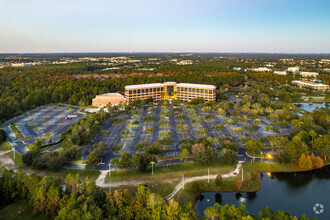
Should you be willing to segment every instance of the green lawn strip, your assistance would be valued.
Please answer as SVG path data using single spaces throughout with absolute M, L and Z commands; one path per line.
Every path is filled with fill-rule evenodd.
M 86 164 L 86 161 L 84 160 L 73 160 L 75 161 L 71 161 L 71 163 L 82 164 Z
M 118 165 L 119 163 L 120 158 L 116 158 L 112 159 L 110 163 L 112 164 L 110 165 Z
M 29 168 L 28 166 L 23 163 L 22 159 L 22 155 L 20 155 L 20 154 L 16 152 L 15 155 L 15 161 L 14 158 L 14 152 L 12 151 L 6 154 L 13 159 L 16 165 L 20 168 Z
M 46 217 L 40 216 L 38 216 L 34 214 L 32 209 L 26 204 L 19 202 L 15 202 L 8 205 L 4 206 L 0 208 L 0 213 L 1 219 L 6 219 L 11 220 L 9 219 L 22 220 L 37 220 L 46 219 Z
M 51 149 L 57 146 L 58 144 L 57 143 L 55 144 L 48 145 L 46 146 L 41 148 L 41 152 L 43 152 Z
M 190 177 L 203 175 L 207 175 L 208 169 L 210 167 L 210 174 L 216 174 L 220 172 L 223 173 L 228 173 L 234 170 L 235 166 L 226 165 L 220 162 L 216 162 L 208 164 L 201 164 L 194 162 L 190 162 L 185 164 L 187 165 L 182 164 L 178 164 L 161 167 L 154 168 L 154 175 L 152 176 L 150 170 L 146 172 L 135 171 L 131 170 L 125 171 L 113 171 L 110 179 L 111 182 L 137 180 L 142 180 L 146 182 L 156 182 L 173 179 L 180 178 L 183 173 L 186 177 Z M 109 180 L 109 177 L 106 178 Z
M 6 151 L 11 149 L 12 148 L 9 142 L 10 141 L 6 141 L 0 144 L 0 151 Z
M 11 130 L 12 130 L 19 141 L 26 141 L 30 139 L 32 138 L 30 137 L 25 138 L 23 135 L 17 128 L 14 124 L 11 124 L 10 126 Z
M 145 121 L 144 124 L 154 124 L 156 122 L 152 121 Z
M 38 133 L 42 131 L 38 128 L 35 128 L 34 131 Z
M 34 144 L 33 143 L 28 145 L 25 147 L 29 150 L 31 150 L 33 148 Z

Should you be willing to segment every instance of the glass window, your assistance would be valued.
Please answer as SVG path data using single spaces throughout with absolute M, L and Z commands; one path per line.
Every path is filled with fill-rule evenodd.
M 136 90 L 133 90 L 133 94 L 136 94 Z
M 137 93 L 140 94 L 140 89 L 139 90 L 138 88 Z
M 129 90 L 129 94 L 132 94 L 132 90 Z
M 156 88 L 153 88 L 153 92 L 156 92 Z
M 157 89 L 158 93 L 160 90 L 159 86 Z
M 146 90 L 142 89 L 142 93 L 146 92 L 144 91 Z
M 209 90 L 209 94 L 212 94 L 212 90 Z

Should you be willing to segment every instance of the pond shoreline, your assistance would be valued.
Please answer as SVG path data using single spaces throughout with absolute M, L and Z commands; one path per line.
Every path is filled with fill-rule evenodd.
M 229 205 L 234 204 L 240 204 L 248 202 L 247 206 L 251 209 L 256 209 L 256 205 L 254 202 L 258 203 L 263 197 L 268 198 L 264 196 L 274 194 L 269 188 L 270 186 L 274 187 L 278 186 L 283 188 L 283 184 L 289 184 L 287 187 L 290 188 L 290 181 L 294 178 L 298 178 L 298 184 L 303 180 L 299 179 L 299 178 L 303 177 L 308 180 L 307 183 L 303 183 L 301 187 L 305 187 L 317 183 L 316 179 L 319 179 L 320 172 L 323 175 L 327 175 L 326 169 L 329 169 L 330 165 L 329 162 L 322 167 L 314 169 L 291 171 L 284 171 L 270 172 L 273 174 L 266 175 L 261 174 L 263 173 L 267 173 L 270 171 L 257 171 L 258 175 L 256 180 L 253 181 L 258 184 L 258 189 L 254 188 L 250 190 L 239 191 L 213 190 L 204 190 L 201 192 L 194 193 L 193 201 L 194 209 L 197 215 L 202 216 L 200 208 L 205 209 L 205 202 L 206 203 L 211 202 L 210 206 L 206 206 L 207 207 L 213 206 L 213 202 L 217 202 L 217 200 L 214 201 L 214 197 L 209 197 L 212 196 L 207 194 L 210 193 L 215 197 L 217 193 L 221 201 L 224 196 Z M 293 188 L 292 195 L 293 197 L 297 196 L 297 192 L 294 190 L 299 190 L 300 185 L 296 188 Z M 285 174 L 286 173 L 290 175 L 285 177 L 282 181 L 280 176 L 275 175 L 281 173 Z M 260 205 L 259 211 L 263 209 L 267 206 L 272 206 L 270 205 Z M 311 194 L 310 190 L 304 190 L 302 194 Z M 280 205 L 276 203 L 268 203 L 274 205 L 275 209 Z M 314 171 L 321 171 L 315 173 L 307 174 L 307 172 L 312 172 Z M 265 175 L 266 176 L 267 177 L 262 184 L 262 180 Z M 302 175 L 297 177 L 294 173 L 298 173 Z M 289 204 L 292 206 L 288 208 L 293 209 L 294 204 Z M 271 185 L 269 181 L 269 178 L 273 180 Z M 200 200 L 201 204 L 198 202 L 202 195 L 202 200 Z M 327 179 L 325 184 L 328 184 Z M 307 175 L 302 174 L 306 172 Z M 235 196 L 236 200 L 232 198 Z M 306 211 L 303 209 L 302 213 Z M 308 184 L 306 186 L 303 184 Z M 260 191 L 257 195 L 256 193 Z M 288 211 L 284 209 L 283 211 Z M 207 201 L 204 200 L 207 198 Z

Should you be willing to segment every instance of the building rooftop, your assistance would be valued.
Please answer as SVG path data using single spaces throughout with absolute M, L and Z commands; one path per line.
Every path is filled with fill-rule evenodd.
M 178 83 L 177 86 L 188 87 L 200 88 L 209 89 L 215 89 L 216 87 L 217 86 L 211 85 L 202 84 L 198 84 L 182 83 Z
M 161 83 L 153 83 L 151 84 L 145 84 L 133 85 L 125 86 L 125 89 L 134 89 L 154 87 L 162 87 L 165 85 Z
M 318 83 L 311 82 L 307 81 L 293 81 L 293 83 L 297 83 L 305 85 L 314 86 L 328 86 L 326 84 Z
M 301 75 L 317 75 L 320 73 L 314 72 L 300 72 Z
M 106 94 L 101 94 L 96 96 L 93 100 L 126 100 L 126 98 L 122 95 L 118 93 L 104 93 Z
M 116 97 L 114 96 L 122 97 L 124 96 L 118 93 L 104 93 L 106 94 L 101 94 L 97 96 L 113 96 Z

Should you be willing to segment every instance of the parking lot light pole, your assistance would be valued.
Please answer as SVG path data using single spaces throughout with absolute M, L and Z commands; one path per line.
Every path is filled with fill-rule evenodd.
M 109 177 L 111 177 L 111 163 L 109 163 Z
M 184 189 L 184 174 L 182 174 L 182 178 L 183 186 L 183 191 Z
M 153 174 L 153 167 L 155 163 L 154 161 L 151 162 L 152 168 L 152 176 Z
M 209 167 L 208 169 L 208 184 L 209 182 Z
M 15 154 L 16 150 L 15 152 L 15 146 L 14 149 L 14 161 L 15 159 Z
M 243 165 L 242 167 L 242 183 L 243 181 Z

